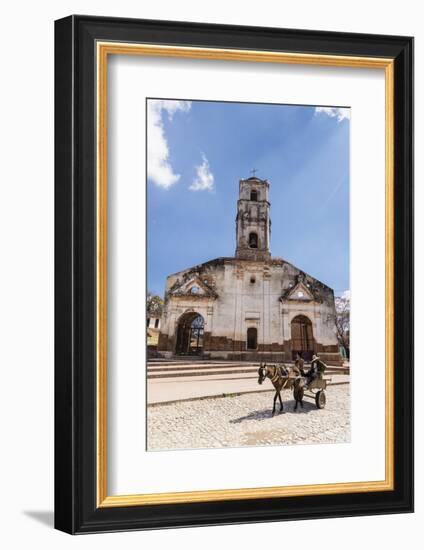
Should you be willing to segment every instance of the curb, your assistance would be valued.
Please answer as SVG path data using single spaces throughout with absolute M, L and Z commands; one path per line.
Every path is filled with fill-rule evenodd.
M 185 402 L 189 402 L 201 400 L 221 398 L 232 397 L 237 397 L 241 395 L 259 393 L 274 392 L 274 389 L 268 389 L 266 390 L 253 390 L 241 392 L 222 393 L 220 394 L 203 396 L 187 398 L 180 399 L 160 402 L 152 403 L 148 403 L 146 407 L 158 407 L 158 406 L 174 404 Z M 333 386 L 345 385 L 350 384 L 350 381 L 343 382 L 337 382 L 328 384 L 328 387 Z

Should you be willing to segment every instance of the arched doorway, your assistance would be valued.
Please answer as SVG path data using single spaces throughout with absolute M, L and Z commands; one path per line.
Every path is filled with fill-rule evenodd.
M 301 353 L 303 360 L 310 361 L 314 352 L 312 324 L 309 318 L 303 315 L 298 315 L 292 320 L 291 325 L 292 356 L 292 359 L 295 359 L 297 353 Z
M 178 355 L 201 355 L 203 351 L 204 329 L 204 320 L 202 316 L 195 312 L 187 312 L 180 317 L 178 324 L 177 330 L 176 349 L 175 353 Z

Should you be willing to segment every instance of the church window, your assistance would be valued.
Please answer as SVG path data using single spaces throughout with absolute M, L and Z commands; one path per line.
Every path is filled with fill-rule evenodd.
M 159 327 L 159 323 L 160 319 L 158 318 L 155 319 L 155 323 L 154 327 L 157 328 Z
M 193 294 L 198 294 L 199 292 L 199 287 L 195 286 L 193 286 L 190 291 L 192 295 Z
M 249 327 L 247 331 L 247 349 L 252 350 L 256 350 L 257 348 L 257 328 L 253 327 Z
M 257 233 L 250 233 L 249 236 L 249 248 L 258 248 L 258 237 Z
M 147 318 L 147 323 L 146 324 L 148 328 L 150 324 L 150 318 Z
M 256 190 L 252 190 L 250 196 L 250 200 L 253 201 L 257 201 L 258 199 L 258 194 Z
M 256 282 L 256 278 L 253 274 L 250 279 L 250 283 L 253 284 Z
M 304 297 L 304 293 L 302 291 L 298 291 L 297 295 L 299 298 L 303 298 Z

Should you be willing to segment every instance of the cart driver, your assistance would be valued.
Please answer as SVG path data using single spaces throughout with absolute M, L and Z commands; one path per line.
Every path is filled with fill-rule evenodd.
M 323 374 L 326 368 L 326 364 L 322 361 L 320 359 L 317 355 L 313 354 L 312 359 L 310 367 L 306 374 L 306 379 L 307 377 L 306 384 L 309 386 L 310 383 L 319 378 L 322 378 L 322 374 Z

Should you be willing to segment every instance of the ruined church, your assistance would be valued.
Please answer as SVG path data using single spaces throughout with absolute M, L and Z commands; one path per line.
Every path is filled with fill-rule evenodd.
M 335 330 L 335 306 L 333 289 L 281 258 L 271 256 L 270 249 L 271 224 L 269 194 L 269 181 L 255 177 L 240 180 L 236 220 L 236 249 L 234 257 L 219 257 L 168 276 L 166 285 L 164 310 L 158 344 L 158 352 L 162 357 L 188 356 L 192 355 L 218 359 L 241 360 L 292 361 L 299 351 L 307 362 L 315 352 L 328 364 L 339 364 L 341 359 Z

